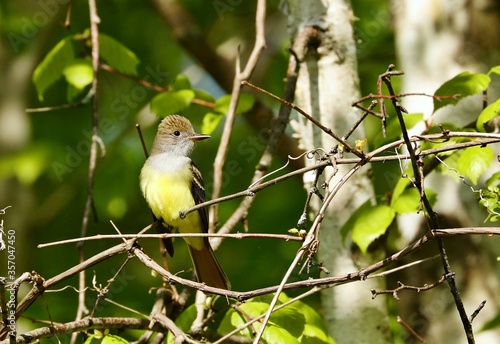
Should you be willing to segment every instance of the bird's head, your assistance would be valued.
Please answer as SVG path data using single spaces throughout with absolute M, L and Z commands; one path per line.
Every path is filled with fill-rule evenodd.
M 151 155 L 169 152 L 181 156 L 189 156 L 193 149 L 196 141 L 203 140 L 211 137 L 210 136 L 195 133 L 192 125 L 189 120 L 184 117 L 177 115 L 172 115 L 164 118 L 159 125 L 157 134 L 155 138 L 151 152 Z

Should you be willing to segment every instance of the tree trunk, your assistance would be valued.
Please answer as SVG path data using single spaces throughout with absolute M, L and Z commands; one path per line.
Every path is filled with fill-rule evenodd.
M 296 51 L 301 63 L 296 93 L 296 104 L 340 136 L 345 135 L 360 115 L 350 104 L 360 97 L 355 44 L 353 36 L 352 22 L 354 18 L 349 2 L 341 0 L 317 1 L 296 1 L 289 1 L 289 24 L 291 36 L 294 41 L 309 35 L 309 43 L 306 51 Z M 380 279 L 372 279 L 362 282 L 354 283 L 325 290 L 322 295 L 323 314 L 331 335 L 339 343 L 391 343 L 387 311 L 384 298 L 371 299 L 370 289 L 384 289 L 384 281 Z M 342 242 L 339 229 L 356 209 L 368 199 L 373 199 L 373 189 L 365 167 L 352 177 L 342 189 L 330 206 L 321 226 L 319 257 L 333 276 L 355 271 L 375 260 L 383 258 L 382 253 L 378 251 L 365 256 L 361 255 L 349 240 Z M 326 134 L 302 118 L 301 134 L 302 144 L 306 150 L 322 147 L 327 152 L 338 144 L 331 136 Z M 337 174 L 329 183 L 330 190 L 352 166 L 340 166 Z M 363 128 L 358 128 L 349 140 L 352 144 L 355 139 L 364 139 Z M 319 209 L 319 201 L 312 205 L 313 216 Z M 328 169 L 324 172 L 326 181 L 332 173 L 333 169 Z M 309 190 L 312 184 L 305 178 L 305 187 Z M 307 164 L 314 163 L 308 159 Z

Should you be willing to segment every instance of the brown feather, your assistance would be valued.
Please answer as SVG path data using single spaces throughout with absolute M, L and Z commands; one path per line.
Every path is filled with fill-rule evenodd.
M 207 238 L 205 238 L 205 244 L 201 250 L 197 250 L 188 245 L 189 250 L 197 276 L 200 282 L 213 287 L 230 290 L 231 286 L 229 281 L 216 258 L 210 245 Z

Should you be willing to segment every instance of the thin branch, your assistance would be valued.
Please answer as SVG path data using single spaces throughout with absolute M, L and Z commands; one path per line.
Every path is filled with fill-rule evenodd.
M 32 288 L 28 294 L 24 297 L 18 305 L 16 312 L 16 318 L 18 318 L 44 291 L 61 282 L 103 261 L 108 259 L 114 255 L 126 252 L 129 249 L 127 244 L 122 243 L 108 249 L 61 273 L 47 280 L 34 283 Z M 79 289 L 79 293 L 81 294 L 83 290 Z
M 117 254 L 131 252 L 148 267 L 170 282 L 179 283 L 202 291 L 243 301 L 256 296 L 268 294 L 278 290 L 277 286 L 267 287 L 246 292 L 230 291 L 209 287 L 204 284 L 184 279 L 167 271 L 145 254 L 139 246 L 134 245 L 136 239 L 131 239 L 124 243 L 114 246 L 51 278 L 44 281 L 39 275 L 32 276 L 33 285 L 31 290 L 18 305 L 16 312 L 16 319 L 46 290 L 71 277 L 83 270 L 87 269 Z M 398 252 L 378 262 L 354 272 L 339 276 L 305 280 L 286 284 L 282 289 L 295 289 L 319 286 L 330 287 L 366 279 L 369 275 L 404 258 L 438 237 L 454 235 L 473 234 L 500 235 L 500 228 L 487 228 L 483 230 L 479 228 L 469 228 L 469 233 L 464 233 L 462 228 L 442 229 L 433 232 L 429 232 L 419 239 Z
M 436 255 L 435 256 L 422 259 L 403 265 L 377 274 L 373 274 L 367 277 L 369 278 L 367 279 L 384 277 L 391 274 L 408 268 L 417 265 L 421 264 L 427 261 L 435 259 L 441 256 L 437 255 Z M 500 230 L 499 233 L 500 235 Z
M 428 343 L 425 340 L 399 316 L 397 316 L 397 322 L 399 323 L 405 328 L 422 343 L 424 344 Z
M 98 127 L 99 123 L 98 100 L 98 83 L 99 61 L 99 36 L 98 25 L 100 22 L 97 11 L 96 0 L 88 0 L 89 7 L 90 21 L 91 42 L 92 50 L 91 54 L 93 74 L 93 78 L 90 92 L 92 96 L 92 140 L 89 159 L 88 182 L 87 196 L 84 213 L 82 221 L 81 233 L 80 237 L 85 237 L 87 233 L 89 218 L 92 212 L 94 215 L 94 221 L 97 221 L 97 213 L 93 198 L 93 192 L 95 173 L 97 158 L 98 143 L 100 139 Z M 79 274 L 79 285 L 78 304 L 75 321 L 81 320 L 88 311 L 85 302 L 86 298 L 85 295 L 86 277 L 85 270 L 81 270 Z M 78 245 L 80 263 L 85 262 L 85 249 L 83 244 Z M 75 331 L 71 338 L 71 343 L 74 344 L 77 339 L 77 334 Z
M 391 99 L 394 108 L 396 112 L 406 146 L 408 150 L 414 174 L 415 184 L 421 196 L 421 201 L 426 211 L 430 229 L 432 231 L 440 228 L 440 222 L 436 213 L 434 212 L 425 192 L 423 182 L 423 174 L 421 168 L 420 157 L 417 157 L 410 143 L 410 141 L 403 117 L 403 109 L 399 102 L 395 97 Z M 445 248 L 443 240 L 439 238 L 437 240 L 439 250 L 441 254 L 442 263 L 449 287 L 454 299 L 456 307 L 461 319 L 468 342 L 471 344 L 475 342 L 472 326 L 469 320 L 454 278 Z M 386 85 L 391 95 L 395 96 L 390 77 L 396 75 L 402 75 L 403 73 L 399 71 L 394 71 L 394 65 L 390 65 L 385 73 L 379 77 Z
M 262 321 L 259 331 L 255 337 L 253 343 L 255 344 L 259 344 L 267 325 L 274 310 L 278 301 L 279 297 L 282 292 L 287 281 L 291 275 L 295 267 L 299 262 L 302 259 L 303 255 L 306 251 L 301 248 L 296 255 L 294 259 L 290 265 L 281 282 L 270 304 L 269 303 L 269 308 L 265 315 L 264 319 Z
M 448 276 L 444 275 L 439 278 L 439 280 L 429 285 L 427 284 L 421 287 L 412 286 L 403 284 L 403 283 L 398 281 L 398 287 L 394 289 L 388 290 L 382 290 L 378 291 L 374 289 L 371 289 L 372 297 L 372 299 L 375 299 L 377 295 L 386 294 L 392 294 L 394 298 L 395 299 L 399 301 L 398 292 L 402 290 L 414 290 L 418 293 L 419 292 L 428 290 L 432 289 L 441 284 L 448 278 L 452 276 Z
M 137 76 L 125 73 L 122 72 L 113 67 L 101 62 L 99 65 L 102 70 L 105 70 L 111 73 L 116 74 L 131 80 L 147 88 L 157 92 L 167 92 L 172 90 L 168 87 L 166 87 L 155 84 Z M 196 98 L 195 98 L 190 101 L 190 103 L 202 106 L 210 109 L 214 109 L 217 105 L 215 103 Z
M 301 237 L 283 234 L 255 233 L 237 233 L 233 234 L 211 233 L 164 233 L 162 234 L 123 234 L 117 235 L 113 234 L 107 235 L 100 234 L 88 237 L 68 239 L 38 245 L 37 248 L 43 248 L 65 244 L 81 242 L 82 241 L 88 241 L 110 239 L 138 239 L 151 238 L 158 239 L 173 238 L 180 237 L 178 238 L 195 237 L 205 237 L 214 238 L 218 237 L 238 239 L 239 240 L 248 238 L 261 239 L 277 239 L 287 241 L 304 241 Z M 147 227 L 154 227 L 153 223 Z
M 456 94 L 449 96 L 440 95 L 436 95 L 419 92 L 411 92 L 407 93 L 402 93 L 393 95 L 375 94 L 371 93 L 358 99 L 352 103 L 352 107 L 367 100 L 382 99 L 397 99 L 402 97 L 415 96 L 423 96 L 432 98 L 438 101 L 445 99 L 458 99 L 462 96 L 460 94 Z M 393 75 L 402 75 L 401 72 L 397 72 L 397 74 L 390 74 Z
M 469 322 L 472 323 L 473 321 L 479 313 L 484 307 L 487 301 L 485 300 L 484 299 L 471 315 L 469 318 Z
M 433 155 L 453 150 L 477 146 L 483 146 L 500 142 L 500 134 L 461 132 L 450 132 L 445 134 L 435 134 L 415 136 L 409 139 L 412 142 L 423 140 L 429 141 L 438 139 L 447 140 L 452 137 L 482 138 L 482 140 L 470 141 L 447 146 L 443 146 L 422 151 L 418 154 L 422 156 Z M 268 187 L 283 181 L 292 177 L 299 176 L 307 172 L 326 167 L 331 165 L 330 161 L 325 160 L 317 163 L 288 173 L 284 175 L 263 183 L 250 187 L 245 190 L 229 195 L 207 201 L 199 204 L 181 213 L 180 216 L 183 217 L 192 212 L 204 207 L 241 197 L 252 197 L 258 192 Z M 398 147 L 405 142 L 403 139 L 389 143 L 365 155 L 365 163 L 397 161 L 403 159 L 410 159 L 410 153 L 388 156 L 376 156 Z M 358 158 L 345 158 L 336 160 L 336 165 L 351 164 L 355 164 L 362 161 Z
M 363 159 L 363 154 L 354 147 L 347 142 L 346 139 L 339 136 L 329 128 L 325 126 L 319 121 L 315 118 L 303 110 L 292 102 L 281 98 L 263 89 L 244 80 L 241 85 L 245 85 L 257 90 L 260 92 L 265 94 L 270 97 L 295 110 L 303 116 L 310 121 L 324 132 L 332 137 L 345 147 L 350 152 Z
M 149 155 L 144 139 L 141 129 L 140 124 L 136 124 L 135 126 L 139 136 L 143 150 L 144 153 L 146 158 L 147 159 Z
M 53 324 L 50 326 L 37 329 L 30 331 L 16 337 L 16 343 L 20 344 L 25 343 L 31 343 L 43 338 L 48 338 L 58 334 L 69 334 L 91 329 L 140 329 L 144 330 L 150 328 L 150 320 L 146 319 L 112 317 L 98 318 L 90 318 L 88 317 L 81 320 L 62 324 Z M 169 330 L 160 322 L 155 322 L 153 329 L 159 332 L 163 332 Z M 0 344 L 9 344 L 9 340 L 2 340 Z
M 264 49 L 266 44 L 265 39 L 266 0 L 258 0 L 257 4 L 255 24 L 256 31 L 255 38 L 255 44 L 243 72 L 240 72 L 239 57 L 236 62 L 236 73 L 234 78 L 229 107 L 226 117 L 224 127 L 219 146 L 214 162 L 214 171 L 213 182 L 212 199 L 218 198 L 221 193 L 222 185 L 223 171 L 229 147 L 229 143 L 232 135 L 232 130 L 236 116 L 236 112 L 241 90 L 241 82 L 250 78 Z M 218 222 L 218 208 L 215 204 L 210 210 L 210 217 L 209 232 L 213 232 Z
M 36 108 L 26 108 L 25 111 L 27 113 L 32 113 L 49 112 L 53 111 L 62 110 L 73 108 L 81 107 L 87 104 L 87 100 L 85 99 L 83 100 L 78 102 L 67 104 L 66 104 L 51 106 Z

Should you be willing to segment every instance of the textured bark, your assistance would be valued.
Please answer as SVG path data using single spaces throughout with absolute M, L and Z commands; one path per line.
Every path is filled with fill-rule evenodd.
M 289 1 L 289 26 L 292 39 L 309 39 L 309 43 L 304 51 L 295 51 L 302 61 L 296 93 L 296 104 L 341 136 L 345 135 L 360 114 L 351 107 L 351 103 L 359 97 L 359 84 L 355 45 L 352 26 L 353 16 L 349 3 L 342 0 L 316 1 Z M 391 343 L 386 305 L 383 298 L 371 299 L 370 288 L 380 289 L 384 287 L 383 280 L 369 280 L 325 290 L 322 295 L 323 314 L 331 335 L 339 343 Z M 349 241 L 342 243 L 339 230 L 355 209 L 367 200 L 373 198 L 373 189 L 365 167 L 346 184 L 330 206 L 321 227 L 319 258 L 333 275 L 352 272 L 378 258 L 382 258 L 382 252 L 376 252 L 368 256 L 358 254 Z M 305 120 L 302 120 L 301 135 L 303 147 L 307 150 L 321 147 L 327 151 L 338 145 L 336 141 Z M 338 173 L 329 184 L 331 189 L 350 167 L 340 167 Z M 365 137 L 362 128 L 358 128 L 355 134 L 348 140 L 352 143 L 356 139 Z M 315 203 L 312 210 L 313 214 L 317 213 L 319 204 Z M 325 178 L 332 174 L 332 169 L 326 169 Z M 305 186 L 308 190 L 310 186 L 306 178 Z

